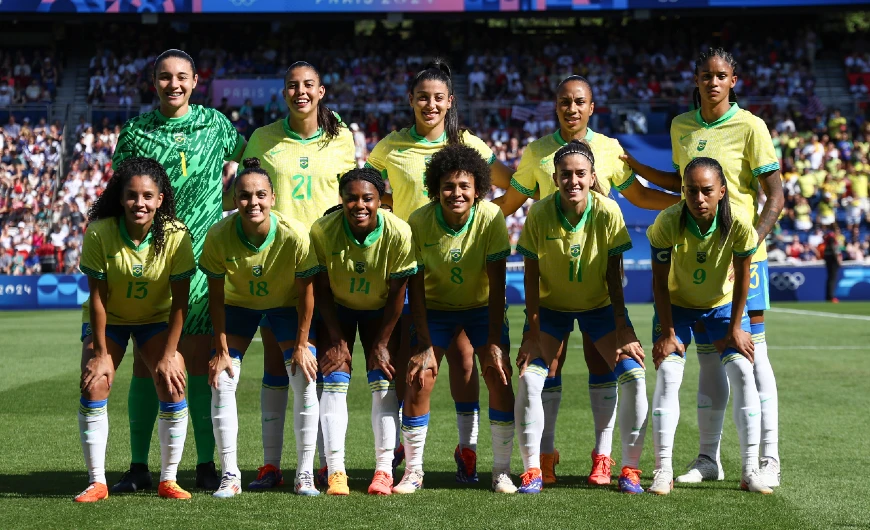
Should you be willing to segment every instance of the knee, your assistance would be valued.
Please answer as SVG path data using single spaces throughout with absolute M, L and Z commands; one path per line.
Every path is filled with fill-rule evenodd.
M 684 360 L 679 357 L 673 359 L 671 358 L 676 356 L 671 356 L 661 363 L 658 370 L 664 383 L 668 385 L 676 385 L 678 389 L 682 381 L 684 370 Z

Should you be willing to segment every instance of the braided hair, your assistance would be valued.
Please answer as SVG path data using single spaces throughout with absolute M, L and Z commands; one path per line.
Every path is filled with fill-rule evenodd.
M 440 199 L 440 192 L 441 180 L 457 172 L 464 172 L 473 175 L 476 194 L 475 203 L 484 195 L 491 185 L 491 171 L 489 165 L 474 148 L 462 144 L 446 146 L 433 155 L 426 167 L 424 178 L 424 186 L 427 191 L 430 201 L 437 203 Z
M 337 115 L 333 112 L 320 100 L 317 110 L 317 124 L 323 131 L 324 137 L 324 141 L 328 142 L 339 135 L 340 131 L 341 122 Z M 289 79 L 291 72 L 299 68 L 310 68 L 315 74 L 319 83 L 322 85 L 322 77 L 319 71 L 311 64 L 305 61 L 297 61 L 290 65 L 285 74 L 285 90 Z
M 196 67 L 193 58 L 185 52 L 179 49 L 170 49 L 161 53 L 154 61 L 152 76 L 152 81 L 156 83 L 157 77 L 158 67 L 164 59 L 175 58 L 181 59 L 189 63 L 193 75 L 196 75 Z
M 243 177 L 249 174 L 255 174 L 263 176 L 268 182 L 270 191 L 274 191 L 273 183 L 271 178 L 267 171 L 261 167 L 259 158 L 251 157 L 243 160 L 242 162 L 244 169 L 239 175 L 236 180 L 238 182 Z
M 587 141 L 574 139 L 556 151 L 553 161 L 557 172 L 559 163 L 568 156 L 573 155 L 579 155 L 587 158 L 590 162 L 593 174 L 595 173 L 595 158 L 591 148 Z M 606 195 L 603 190 L 596 176 L 593 179 L 591 189 L 599 194 Z
M 706 157 L 698 157 L 689 162 L 683 172 L 684 177 L 697 168 L 702 169 L 709 169 L 715 172 L 721 185 L 726 188 L 724 195 L 718 204 L 716 216 L 718 229 L 720 233 L 719 247 L 722 247 L 729 234 L 733 221 L 731 212 L 729 195 L 724 171 L 719 162 L 712 158 Z M 680 215 L 680 229 L 681 233 L 685 229 L 689 212 L 685 201 L 684 200 Z
M 345 173 L 339 180 L 339 194 L 342 194 L 346 186 L 355 181 L 364 181 L 368 182 L 374 186 L 378 193 L 379 199 L 383 197 L 386 192 L 386 184 L 380 173 L 376 169 L 369 167 L 355 168 Z M 331 207 L 324 212 L 322 216 L 326 216 L 337 211 L 343 210 L 345 204 L 341 203 Z
M 450 109 L 448 109 L 445 118 L 445 130 L 447 134 L 447 141 L 448 145 L 458 144 L 462 142 L 462 133 L 465 129 L 461 128 L 459 120 L 458 103 L 455 97 L 450 68 L 442 59 L 437 58 L 429 63 L 411 79 L 408 85 L 408 91 L 409 95 L 413 95 L 418 85 L 423 82 L 430 80 L 439 81 L 445 84 L 448 90 L 448 96 L 454 98 Z
M 694 75 L 698 76 L 702 65 L 706 63 L 710 58 L 716 57 L 721 58 L 732 68 L 732 72 L 735 76 L 737 72 L 737 62 L 731 53 L 727 52 L 722 48 L 710 48 L 706 51 L 701 53 L 695 63 Z M 695 107 L 699 109 L 701 105 L 700 89 L 696 86 L 693 91 L 693 103 Z M 729 102 L 737 102 L 736 94 L 732 87 L 729 91 Z
M 168 176 L 162 165 L 152 158 L 140 157 L 131 157 L 126 159 L 118 166 L 103 192 L 88 211 L 88 222 L 115 217 L 124 218 L 125 210 L 122 203 L 124 190 L 134 176 L 146 176 L 152 180 L 163 195 L 162 204 L 157 208 L 150 231 L 152 235 L 155 256 L 159 256 L 165 245 L 165 235 L 167 231 L 175 231 L 185 229 L 176 217 L 174 193 Z

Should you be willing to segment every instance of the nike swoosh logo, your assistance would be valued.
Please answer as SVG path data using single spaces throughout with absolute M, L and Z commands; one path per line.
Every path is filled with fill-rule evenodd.
M 616 396 L 604 396 L 603 400 L 611 400 L 616 399 Z
M 430 247 L 439 245 L 439 243 L 426 243 L 425 242 L 424 247 Z
M 762 402 L 760 403 L 764 403 L 771 400 L 773 398 L 768 398 L 760 401 Z
M 238 258 L 226 258 L 226 262 L 234 262 L 238 261 Z
M 342 254 L 340 253 L 342 252 L 332 252 L 332 254 L 333 256 L 338 255 Z
M 754 417 L 760 414 L 760 412 L 755 412 L 757 413 L 749 413 L 749 417 Z
M 120 254 L 115 254 L 117 255 L 107 255 L 106 258 L 108 259 L 112 259 L 120 257 Z
M 694 133 L 689 133 L 685 135 L 683 135 L 680 137 L 680 141 L 681 141 L 688 137 L 692 135 Z
M 698 405 L 697 409 L 710 408 L 713 406 L 709 405 Z
M 664 416 L 668 414 L 667 412 L 662 412 L 654 411 L 653 414 L 653 416 L 659 417 Z
M 88 430 L 84 431 L 84 434 L 89 435 L 87 434 L 91 434 L 97 432 L 97 430 Z
M 632 431 L 639 431 L 643 430 L 643 427 L 633 427 Z
M 402 153 L 406 151 L 411 148 L 404 148 L 403 149 L 399 149 L 395 150 L 399 153 Z
M 503 441 L 502 444 L 505 445 L 506 445 L 512 442 L 512 440 L 506 440 L 508 441 Z
M 548 236 L 547 235 L 546 240 L 559 240 L 563 238 L 561 236 L 553 237 Z
M 521 423 L 521 426 L 526 426 L 531 425 L 535 423 L 535 421 L 531 421 L 533 422 L 523 423 Z
M 314 406 L 316 404 L 307 405 L 307 406 L 303 404 L 303 408 L 306 409 L 308 409 Z
M 276 421 L 274 420 L 280 419 L 276 417 L 274 418 L 265 418 L 264 421 L 267 422 Z
M 175 439 L 180 438 L 184 435 L 181 434 L 177 435 L 171 435 L 170 433 L 170 438 Z
M 216 406 L 213 408 L 219 409 L 227 407 L 229 405 L 224 405 L 220 406 Z
M 276 149 L 278 150 L 273 150 L 268 153 L 271 156 L 273 156 L 277 154 L 286 150 L 287 149 Z

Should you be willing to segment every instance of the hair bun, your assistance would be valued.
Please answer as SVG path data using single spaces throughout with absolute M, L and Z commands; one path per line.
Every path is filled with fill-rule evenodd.
M 255 157 L 251 157 L 243 160 L 243 167 L 246 169 L 259 169 L 261 166 L 259 158 Z
M 434 60 L 428 63 L 424 69 L 434 69 L 439 70 L 443 73 L 449 78 L 451 77 L 451 70 L 448 64 L 443 60 L 439 58 L 435 58 Z

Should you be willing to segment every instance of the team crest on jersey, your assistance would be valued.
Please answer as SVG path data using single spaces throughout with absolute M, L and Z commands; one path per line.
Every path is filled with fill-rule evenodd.
M 451 249 L 449 252 L 450 257 L 453 262 L 458 262 L 462 259 L 462 254 L 461 249 L 456 248 L 458 249 Z
M 174 134 L 173 138 L 175 143 L 178 144 L 182 144 L 185 142 L 186 138 L 183 132 L 179 132 Z
M 309 158 L 307 157 L 300 157 L 299 162 L 301 168 L 306 170 L 309 166 Z
M 263 272 L 263 266 L 261 265 L 254 265 L 252 268 L 252 272 L 254 277 L 261 277 Z
M 697 252 L 696 255 L 696 259 L 698 263 L 705 263 L 707 258 L 707 253 L 705 252 Z
M 702 151 L 705 149 L 707 142 L 707 140 L 700 140 L 697 147 L 697 151 Z
M 580 244 L 575 244 L 570 246 L 570 255 L 575 258 L 579 256 L 580 254 L 581 249 L 580 248 Z
M 359 261 L 358 261 L 354 263 L 354 269 L 356 273 L 362 274 L 366 272 L 366 266 L 365 262 Z
M 132 273 L 134 277 L 141 277 L 143 273 L 143 265 L 139 264 L 136 264 L 132 266 Z

